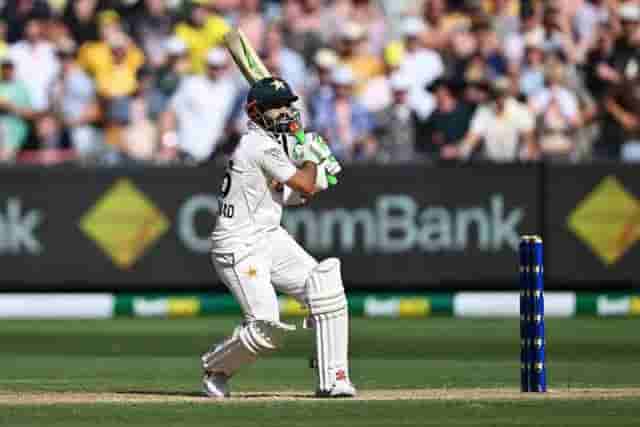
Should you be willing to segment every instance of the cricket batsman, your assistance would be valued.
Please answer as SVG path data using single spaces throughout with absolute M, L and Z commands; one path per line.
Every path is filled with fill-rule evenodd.
M 280 224 L 284 206 L 304 203 L 318 192 L 325 190 L 333 183 L 341 168 L 322 138 L 312 133 L 307 133 L 302 144 L 291 135 L 292 125 L 299 123 L 300 115 L 293 105 L 298 98 L 281 78 L 266 77 L 253 84 L 248 95 L 246 107 L 250 120 L 248 131 L 241 139 L 230 160 L 221 186 L 217 221 L 212 234 L 212 261 L 218 275 L 239 303 L 245 319 L 226 340 L 216 345 L 201 358 L 204 371 L 203 388 L 207 396 L 221 398 L 229 396 L 229 381 L 238 370 L 256 361 L 260 355 L 280 348 L 285 335 L 296 327 L 280 322 L 276 289 L 291 296 L 310 309 L 305 325 L 315 330 L 315 363 L 317 378 L 316 397 L 352 397 L 357 393 L 349 378 L 348 359 L 348 308 L 342 281 L 339 260 L 333 257 L 318 262 L 303 249 Z

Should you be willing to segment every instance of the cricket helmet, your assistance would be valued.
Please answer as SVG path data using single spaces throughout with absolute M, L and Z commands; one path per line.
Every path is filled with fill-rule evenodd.
M 298 110 L 294 108 L 290 105 L 299 99 L 293 92 L 291 88 L 285 80 L 275 77 L 269 77 L 260 80 L 253 84 L 248 94 L 246 107 L 247 113 L 251 119 L 265 129 L 269 131 L 281 133 L 287 132 L 289 128 L 289 124 L 293 121 L 299 120 L 300 114 Z M 277 109 L 282 107 L 288 107 L 290 111 L 276 118 L 270 118 L 264 113 L 271 109 Z

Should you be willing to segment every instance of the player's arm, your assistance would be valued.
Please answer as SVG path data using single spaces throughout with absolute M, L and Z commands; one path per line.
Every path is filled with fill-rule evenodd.
M 316 192 L 323 190 L 316 185 L 318 174 L 324 174 L 325 176 L 324 180 L 326 181 L 326 175 L 324 172 L 324 168 L 318 168 L 316 164 L 311 161 L 306 161 L 285 183 L 287 185 L 292 189 L 302 194 L 306 198 L 312 197 Z M 321 176 L 319 180 L 323 180 Z
M 271 177 L 278 182 L 284 183 L 293 190 L 299 192 L 306 198 L 313 196 L 317 192 L 326 189 L 328 186 L 326 169 L 322 167 L 318 167 L 314 161 L 310 160 L 303 161 L 301 167 L 296 167 L 288 158 L 281 147 L 273 145 L 257 153 L 257 160 L 261 168 Z

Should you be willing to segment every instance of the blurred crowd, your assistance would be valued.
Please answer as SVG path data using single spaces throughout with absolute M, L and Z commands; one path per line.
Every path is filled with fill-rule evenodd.
M 306 128 L 324 134 L 341 161 L 390 163 L 419 162 L 433 165 L 450 162 L 548 162 L 640 161 L 640 0 L 138 0 L 0 0 L 0 163 L 47 163 L 76 162 L 86 165 L 159 164 L 202 164 L 230 154 L 248 123 L 243 104 L 249 87 L 221 45 L 225 32 L 233 26 L 243 30 L 271 72 L 287 80 L 299 96 Z

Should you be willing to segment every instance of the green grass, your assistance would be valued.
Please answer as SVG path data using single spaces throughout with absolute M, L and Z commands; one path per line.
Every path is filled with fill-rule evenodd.
M 14 427 L 32 425 L 61 426 L 177 426 L 222 426 L 226 427 L 271 426 L 281 425 L 307 427 L 348 426 L 382 426 L 567 426 L 637 426 L 638 402 L 626 399 L 610 401 L 489 402 L 441 401 L 337 402 L 264 403 L 219 405 L 181 404 L 108 405 L 104 404 L 77 406 L 66 405 L 31 407 L 13 407 L 0 413 L 0 425 Z
M 129 319 L 85 321 L 0 321 L 0 391 L 41 392 L 79 392 L 196 393 L 199 388 L 199 353 L 232 330 L 237 318 L 206 318 L 185 320 Z M 280 425 L 327 426 L 337 417 L 340 425 L 526 425 L 577 426 L 600 425 L 637 425 L 640 400 L 628 398 L 615 400 L 439 401 L 400 401 L 376 402 L 332 401 L 263 402 L 217 405 L 203 405 L 196 403 L 103 403 L 99 404 L 0 406 L 0 426 L 41 425 L 82 426 L 163 425 Z M 362 390 L 413 388 L 519 387 L 518 325 L 515 319 L 475 320 L 432 318 L 427 320 L 390 320 L 352 319 L 352 377 Z M 640 387 L 640 319 L 547 319 L 548 382 L 551 388 L 563 390 L 582 387 Z M 312 337 L 309 331 L 299 330 L 289 337 L 285 350 L 261 361 L 234 378 L 233 391 L 295 390 L 312 391 L 313 377 L 307 361 L 312 349 Z

